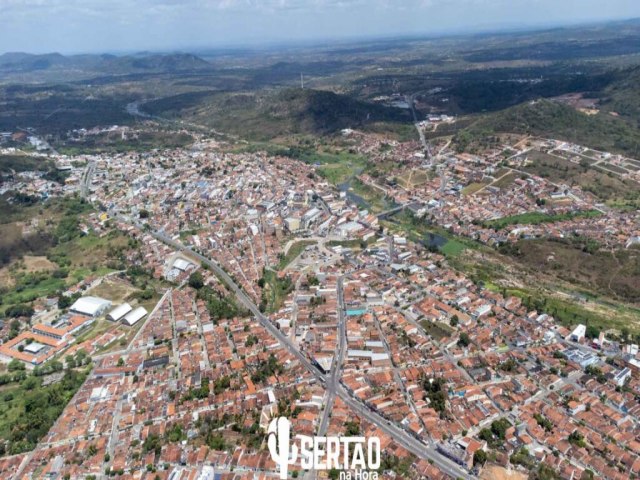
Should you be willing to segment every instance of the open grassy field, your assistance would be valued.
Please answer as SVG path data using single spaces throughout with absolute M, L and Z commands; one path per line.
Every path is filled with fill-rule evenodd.
M 485 183 L 475 182 L 468 185 L 461 191 L 462 195 L 472 195 L 474 194 L 489 184 Z
M 504 175 L 499 178 L 492 183 L 491 182 L 491 186 L 496 188 L 505 189 L 512 185 L 516 179 L 522 175 L 516 172 L 512 172 Z
M 397 178 L 398 183 L 402 186 L 407 189 L 412 189 L 427 182 L 429 179 L 428 173 L 421 169 L 411 169 L 409 172 L 405 173 Z
M 140 290 L 124 280 L 112 277 L 110 278 L 106 278 L 98 285 L 90 290 L 90 294 L 99 297 L 107 298 L 115 304 L 125 302 L 131 295 Z

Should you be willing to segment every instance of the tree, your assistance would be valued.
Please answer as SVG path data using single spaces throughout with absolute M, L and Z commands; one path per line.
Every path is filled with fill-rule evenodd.
M 197 271 L 193 273 L 192 273 L 190 277 L 188 282 L 191 287 L 197 290 L 200 290 L 204 285 L 204 280 L 202 275 L 201 272 Z
M 29 317 L 33 315 L 34 311 L 32 307 L 26 304 L 20 304 L 16 305 L 12 305 L 6 309 L 5 314 L 8 317 L 14 318 L 25 317 Z
M 494 435 L 499 439 L 504 440 L 506 436 L 506 431 L 511 425 L 509 421 L 503 418 L 499 420 L 492 422 L 491 426 L 491 430 Z
M 453 328 L 454 327 L 458 326 L 459 322 L 459 319 L 457 315 L 455 314 L 451 317 L 450 324 Z
M 62 310 L 67 308 L 72 305 L 73 300 L 69 297 L 64 295 L 60 295 L 58 298 L 58 308 Z
M 586 447 L 586 443 L 584 439 L 584 437 L 578 430 L 574 430 L 569 436 L 567 440 L 571 444 L 582 448 Z
M 12 359 L 9 363 L 7 367 L 9 371 L 22 371 L 26 369 L 25 365 L 20 361 L 16 359 Z
M 462 332 L 460 335 L 458 342 L 458 345 L 465 348 L 469 346 L 471 342 L 471 340 L 469 336 L 466 332 Z
M 479 465 L 483 465 L 487 460 L 487 455 L 485 451 L 481 449 L 479 449 L 474 453 L 473 460 L 473 464 L 474 466 Z

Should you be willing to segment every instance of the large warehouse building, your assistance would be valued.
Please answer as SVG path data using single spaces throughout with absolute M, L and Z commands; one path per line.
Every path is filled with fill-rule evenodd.
M 71 311 L 77 313 L 94 317 L 101 315 L 103 312 L 111 306 L 111 301 L 97 297 L 87 296 L 78 299 L 70 308 Z

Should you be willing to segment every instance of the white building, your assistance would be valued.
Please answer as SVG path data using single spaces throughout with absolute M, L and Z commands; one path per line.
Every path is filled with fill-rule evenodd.
M 120 305 L 108 313 L 107 318 L 112 321 L 118 321 L 124 317 L 127 314 L 132 311 L 132 307 L 127 303 L 123 303 L 125 304 Z
M 586 326 L 582 324 L 579 324 L 571 333 L 569 336 L 568 340 L 575 342 L 579 342 L 585 338 L 586 332 Z
M 193 264 L 181 258 L 177 258 L 179 259 L 176 259 L 172 267 L 182 271 L 186 271 L 189 267 L 193 265 Z
M 147 310 L 143 307 L 137 307 L 136 309 L 130 312 L 124 316 L 123 321 L 126 325 L 131 326 L 135 324 L 147 315 Z
M 88 296 L 79 298 L 70 308 L 71 311 L 82 314 L 95 317 L 100 315 L 111 306 L 111 301 L 96 297 Z

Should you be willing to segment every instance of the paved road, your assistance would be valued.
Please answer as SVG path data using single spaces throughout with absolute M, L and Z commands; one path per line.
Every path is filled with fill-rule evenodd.
M 340 383 L 336 382 L 335 387 L 336 393 L 345 403 L 350 408 L 360 416 L 376 426 L 395 441 L 419 458 L 430 460 L 443 471 L 456 478 L 470 479 L 474 477 L 465 469 L 438 453 L 433 445 L 427 445 L 393 423 L 387 420 L 353 397 Z M 181 251 L 186 252 L 206 265 L 225 282 L 228 287 L 236 296 L 240 303 L 248 309 L 271 335 L 314 376 L 326 387 L 331 379 L 314 367 L 306 356 L 300 352 L 284 334 L 265 316 L 245 293 L 233 280 L 220 265 L 188 247 L 160 232 L 149 232 L 155 238 Z M 133 222 L 139 227 L 139 223 Z
M 95 171 L 96 166 L 94 161 L 89 161 L 83 173 L 81 180 L 81 184 L 80 193 L 83 198 L 87 197 L 90 191 L 90 186 L 93 175 Z
M 337 285 L 338 305 L 338 340 L 337 351 L 332 364 L 332 370 L 327 382 L 326 387 L 328 393 L 328 397 L 318 431 L 319 436 L 326 436 L 329 420 L 335 399 L 338 385 L 340 381 L 346 348 L 346 330 L 345 313 L 343 289 L 343 277 L 339 277 Z

